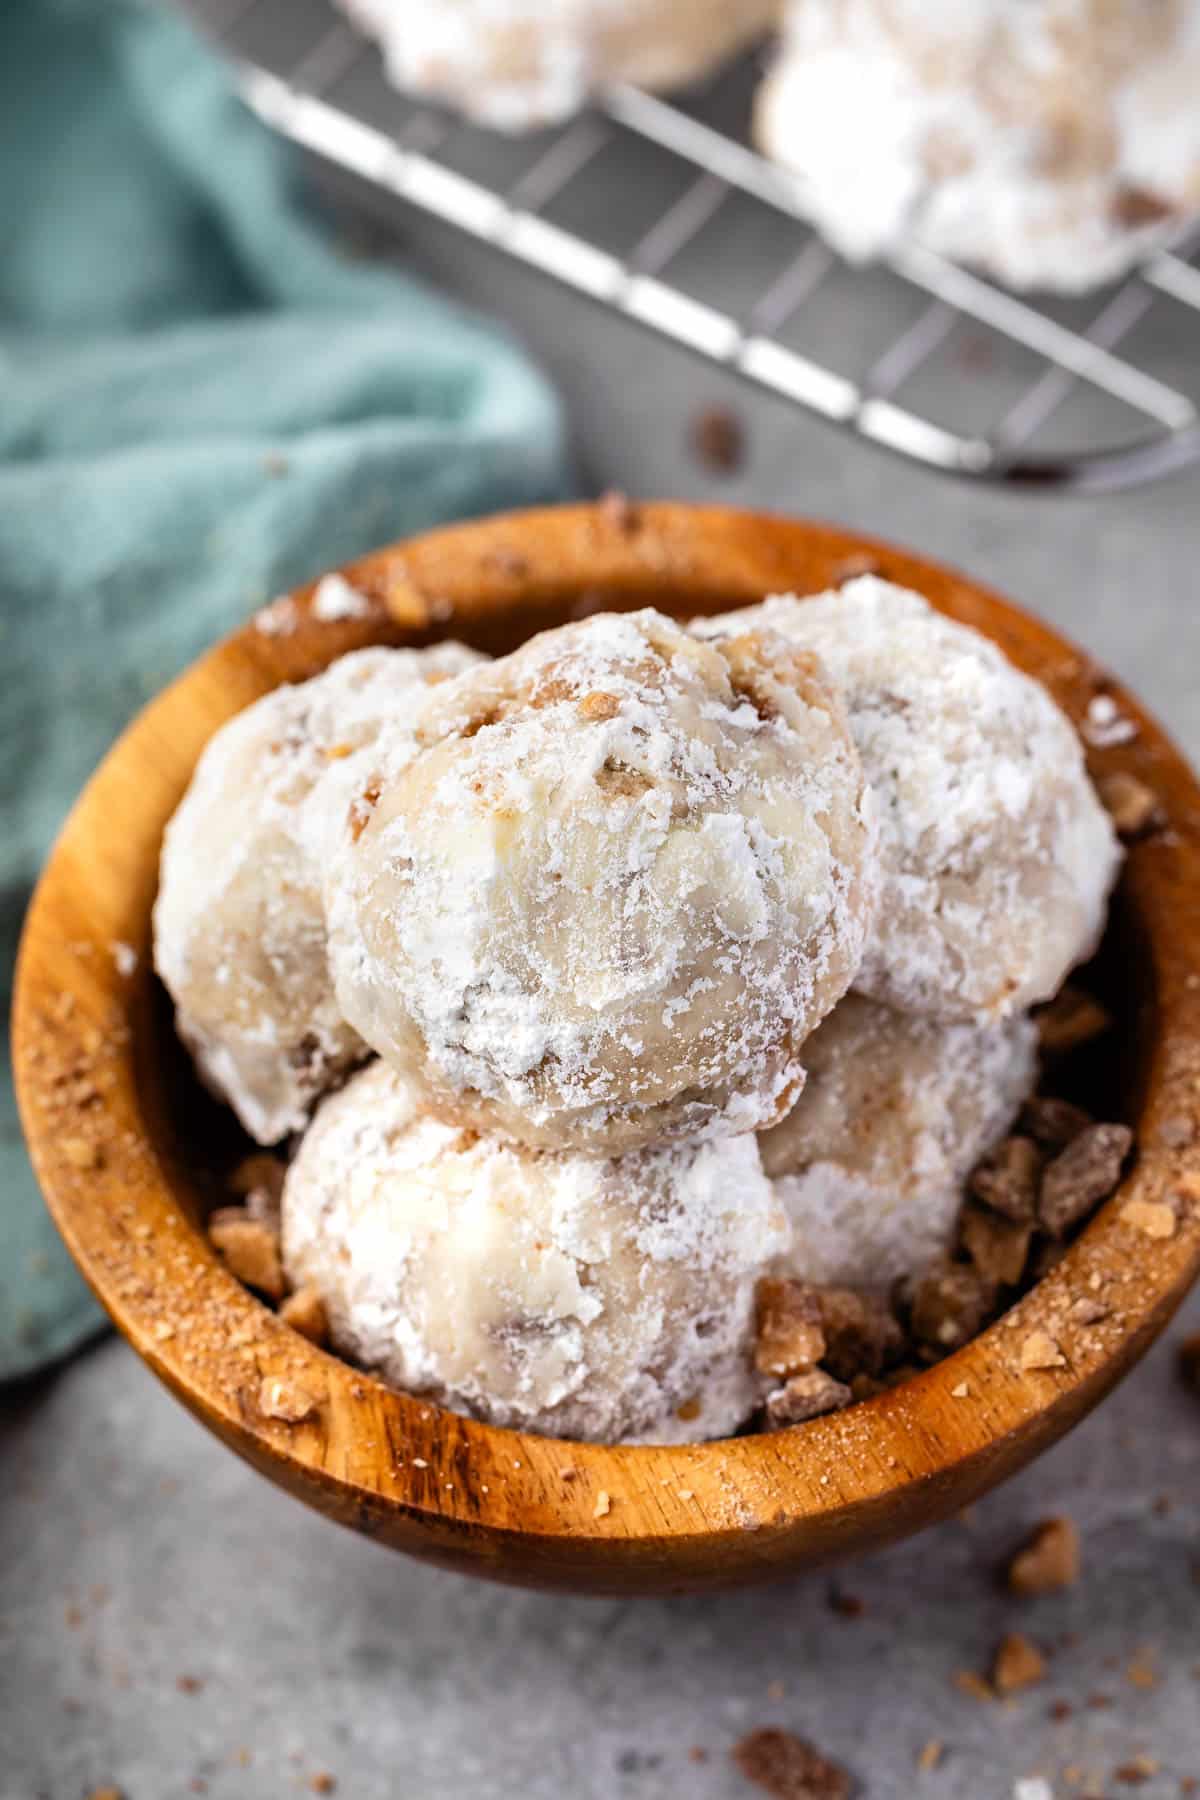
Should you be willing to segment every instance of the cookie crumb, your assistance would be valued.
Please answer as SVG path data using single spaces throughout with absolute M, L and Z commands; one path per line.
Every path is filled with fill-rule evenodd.
M 995 1654 L 992 1670 L 992 1683 L 999 1693 L 1010 1693 L 1020 1691 L 1043 1680 L 1046 1672 L 1045 1658 L 1035 1645 L 1022 1633 L 1008 1633 L 1002 1639 Z
M 739 470 L 744 460 L 745 434 L 741 420 L 732 410 L 725 407 L 710 407 L 697 414 L 691 424 L 690 441 L 697 458 L 703 467 L 717 474 L 733 474 Z
M 605 1490 L 601 1489 L 597 1494 L 593 1511 L 593 1518 L 598 1519 L 606 1517 L 611 1511 L 612 1503 L 609 1493 Z
M 299 1384 L 280 1377 L 267 1377 L 262 1381 L 258 1394 L 258 1407 L 263 1416 L 292 1424 L 301 1423 L 313 1417 L 317 1411 L 317 1401 Z
M 1143 1649 L 1135 1656 L 1126 1669 L 1126 1679 L 1131 1686 L 1148 1691 L 1158 1686 L 1159 1675 L 1149 1652 Z
M 959 1399 L 969 1397 L 970 1391 L 969 1385 L 965 1380 L 956 1385 L 951 1391 L 952 1397 Z
M 69 1136 L 61 1140 L 62 1151 L 68 1162 L 75 1168 L 81 1171 L 95 1170 L 99 1165 L 101 1158 L 98 1146 L 84 1138 L 76 1136 Z
M 1117 771 L 1100 778 L 1096 787 L 1119 835 L 1127 841 L 1134 840 L 1164 823 L 1164 812 L 1158 797 L 1146 784 L 1124 771 Z
M 1023 1371 L 1042 1371 L 1066 1366 L 1066 1361 L 1056 1341 L 1046 1332 L 1040 1329 L 1030 1332 L 1022 1343 L 1020 1353 L 1020 1366 Z
M 233 1275 L 245 1284 L 276 1300 L 281 1299 L 286 1291 L 278 1237 L 267 1224 L 251 1217 L 246 1208 L 229 1207 L 219 1209 L 208 1220 L 208 1238 Z
M 777 1728 L 762 1728 L 749 1733 L 732 1748 L 731 1756 L 743 1776 L 777 1800 L 850 1800 L 851 1782 L 845 1770 L 825 1757 L 809 1743 L 790 1732 Z
M 975 1671 L 966 1668 L 956 1671 L 953 1678 L 954 1684 L 964 1695 L 979 1702 L 991 1702 L 995 1697 L 993 1690 L 987 1681 Z
M 1113 1773 L 1114 1779 L 1124 1785 L 1139 1786 L 1149 1781 L 1159 1770 L 1161 1765 L 1157 1759 L 1145 1754 L 1141 1754 L 1115 1767 Z
M 944 1750 L 943 1740 L 938 1739 L 929 1739 L 918 1754 L 917 1761 L 917 1768 L 925 1773 L 937 1768 L 943 1758 Z
M 1133 1198 L 1124 1203 L 1119 1214 L 1122 1221 L 1151 1239 L 1164 1240 L 1174 1236 L 1177 1223 L 1174 1211 L 1167 1203 Z
M 322 1346 L 328 1342 L 328 1317 L 324 1302 L 316 1287 L 304 1287 L 284 1299 L 279 1309 L 279 1318 L 314 1345 Z
M 1074 1585 L 1079 1580 L 1081 1561 L 1081 1546 L 1078 1530 L 1067 1515 L 1056 1515 L 1046 1519 L 1037 1525 L 1024 1543 L 1009 1560 L 1006 1571 L 1006 1583 L 1011 1592 L 1026 1596 L 1058 1591 Z
M 337 1788 L 337 1780 L 330 1772 L 317 1772 L 310 1778 L 309 1787 L 313 1793 L 323 1795 L 333 1794 Z

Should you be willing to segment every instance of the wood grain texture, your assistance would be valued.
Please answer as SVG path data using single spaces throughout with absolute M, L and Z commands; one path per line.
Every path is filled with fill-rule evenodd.
M 803 1569 L 910 1533 L 964 1506 L 1041 1451 L 1084 1415 L 1149 1346 L 1200 1269 L 1200 1174 L 1189 1136 L 1200 1122 L 1200 789 L 1164 733 L 1119 685 L 1048 628 L 957 573 L 831 527 L 717 509 L 605 503 L 524 514 L 443 530 L 363 559 L 343 572 L 371 601 L 368 617 L 325 623 L 310 616 L 311 588 L 294 596 L 294 629 L 271 633 L 251 624 L 205 657 L 143 712 L 103 763 L 74 809 L 51 856 L 28 915 L 17 976 L 13 1043 L 23 1119 L 43 1193 L 80 1267 L 119 1328 L 152 1369 L 225 1443 L 298 1498 L 387 1544 L 461 1570 L 528 1585 L 608 1592 L 695 1590 Z M 1110 1057 L 1111 1098 L 1138 1135 L 1134 1170 L 1058 1266 L 1001 1321 L 928 1373 L 851 1410 L 776 1434 L 682 1448 L 606 1448 L 495 1430 L 392 1391 L 294 1334 L 225 1272 L 198 1226 L 211 1199 L 223 1125 L 186 1070 L 150 967 L 150 919 L 162 833 L 207 739 L 228 717 L 279 682 L 306 678 L 352 647 L 458 636 L 491 652 L 511 649 L 532 630 L 603 608 L 651 604 L 683 616 L 752 602 L 772 591 L 814 592 L 866 567 L 919 589 L 941 610 L 988 633 L 1079 721 L 1096 692 L 1108 692 L 1139 729 L 1133 741 L 1089 755 L 1094 775 L 1128 769 L 1160 794 L 1170 827 L 1132 847 L 1106 954 L 1123 1027 Z M 261 1416 L 258 1397 L 265 1376 L 298 1383 L 315 1401 L 314 1417 L 296 1426 Z M 1120 1217 L 1124 1202 L 1173 1197 L 1179 1219 L 1173 1237 L 1153 1241 Z M 1052 1332 L 1066 1360 L 1060 1369 L 1023 1373 L 1019 1346 L 1038 1327 Z M 1109 1316 L 1086 1330 L 1071 1323 L 1070 1305 L 1099 1286 Z M 132 976 L 118 974 L 111 945 L 128 943 L 140 958 Z

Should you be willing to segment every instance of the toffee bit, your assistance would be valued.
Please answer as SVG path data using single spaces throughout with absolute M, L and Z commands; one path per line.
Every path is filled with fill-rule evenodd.
M 968 1183 L 970 1193 L 996 1212 L 1013 1221 L 1022 1222 L 1033 1220 L 1042 1158 L 1038 1146 L 1031 1137 L 1012 1136 L 999 1143 L 972 1171 Z
M 755 1367 L 761 1374 L 787 1378 L 808 1370 L 821 1360 L 826 1347 L 825 1334 L 821 1327 L 819 1306 L 814 1290 L 801 1281 L 768 1278 L 759 1281 L 756 1291 L 756 1339 L 754 1357 Z
M 1101 1036 L 1112 1027 L 1112 1018 L 1105 1008 L 1091 996 L 1069 985 L 1062 988 L 1056 998 L 1034 1013 L 1043 1054 L 1052 1057 L 1061 1057 Z
M 1120 1211 L 1121 1220 L 1147 1237 L 1156 1240 L 1165 1240 L 1174 1236 L 1178 1224 L 1173 1208 L 1164 1202 L 1155 1202 L 1137 1198 L 1132 1198 L 1125 1202 Z
M 1100 1124 L 1086 1127 L 1043 1171 L 1039 1195 L 1038 1212 L 1040 1223 L 1052 1237 L 1060 1239 L 1114 1191 L 1120 1180 L 1122 1166 L 1132 1144 L 1132 1134 L 1128 1127 L 1116 1124 Z
M 985 1207 L 969 1202 L 960 1217 L 960 1237 L 963 1248 L 986 1282 L 1002 1286 L 1015 1286 L 1020 1282 L 1027 1262 L 1034 1229 L 1032 1220 L 1023 1221 L 1001 1216 Z
M 1062 1590 L 1075 1584 L 1080 1579 L 1081 1545 L 1077 1529 L 1069 1516 L 1057 1515 L 1042 1521 L 1010 1559 L 1005 1572 L 1006 1584 L 1012 1593 L 1029 1596 Z
M 1065 1367 L 1066 1361 L 1056 1340 L 1041 1329 L 1030 1332 L 1022 1343 L 1020 1353 L 1020 1366 L 1023 1371 L 1036 1372 Z
M 849 1800 L 852 1790 L 850 1778 L 845 1769 L 829 1760 L 810 1743 L 781 1728 L 762 1728 L 746 1735 L 732 1748 L 732 1758 L 743 1776 L 776 1800 Z
M 768 1395 L 766 1406 L 768 1423 L 774 1428 L 800 1424 L 848 1406 L 853 1398 L 850 1388 L 822 1369 L 815 1370 L 793 1377 L 781 1388 Z
M 992 1682 L 999 1693 L 1013 1693 L 1034 1685 L 1044 1679 L 1046 1672 L 1046 1661 L 1040 1650 L 1022 1633 L 1009 1633 L 999 1642 L 993 1663 Z
M 329 1329 L 326 1308 L 320 1293 L 315 1287 L 305 1287 L 284 1299 L 279 1309 L 279 1316 L 282 1321 L 309 1341 L 322 1347 L 328 1341 Z
M 973 1268 L 942 1257 L 920 1281 L 915 1292 L 912 1313 L 912 1330 L 918 1341 L 940 1350 L 950 1350 L 964 1343 L 980 1329 L 994 1304 L 994 1288 Z

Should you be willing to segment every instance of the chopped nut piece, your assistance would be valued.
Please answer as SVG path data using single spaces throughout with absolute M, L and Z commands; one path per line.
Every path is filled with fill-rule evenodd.
M 96 1145 L 83 1138 L 76 1136 L 69 1136 L 61 1140 L 61 1148 L 66 1159 L 74 1167 L 82 1171 L 92 1170 L 98 1167 L 100 1160 L 100 1152 Z
M 581 716 L 587 720 L 602 721 L 612 719 L 620 710 L 620 700 L 614 695 L 598 691 L 594 691 L 584 696 L 578 703 L 578 709 Z
M 930 1739 L 923 1747 L 917 1758 L 917 1766 L 920 1771 L 927 1772 L 936 1769 L 941 1761 L 944 1753 L 944 1743 L 938 1739 Z
M 850 1382 L 859 1374 L 875 1378 L 904 1351 L 905 1345 L 904 1333 L 890 1308 L 879 1297 L 853 1289 L 831 1286 L 814 1289 L 825 1345 L 820 1364 L 839 1381 Z
M 996 1690 L 1002 1693 L 1016 1692 L 1040 1682 L 1046 1674 L 1046 1664 L 1044 1656 L 1028 1638 L 1018 1633 L 1009 1633 L 1001 1641 L 997 1649 L 993 1665 L 992 1678 Z
M 732 1752 L 733 1760 L 745 1778 L 757 1785 L 776 1800 L 849 1800 L 852 1785 L 846 1771 L 826 1758 L 811 1745 L 790 1732 L 777 1728 L 764 1728 L 749 1733 L 735 1745 Z
M 725 407 L 715 407 L 701 411 L 693 421 L 691 428 L 691 442 L 700 463 L 708 469 L 717 473 L 727 474 L 736 472 L 742 463 L 744 452 L 744 432 L 741 422 L 735 413 Z
M 994 1304 L 994 1289 L 974 1268 L 942 1258 L 922 1278 L 915 1292 L 912 1314 L 912 1332 L 921 1342 L 942 1349 L 952 1349 L 962 1344 L 979 1330 Z
M 328 1338 L 328 1317 L 322 1297 L 316 1288 L 306 1286 L 286 1298 L 279 1307 L 280 1319 L 312 1343 L 323 1346 Z
M 1062 1056 L 1097 1038 L 1110 1029 L 1113 1020 L 1105 1008 L 1091 996 L 1076 988 L 1065 986 L 1055 998 L 1035 1013 L 1042 1052 L 1050 1056 Z
M 276 1300 L 282 1298 L 286 1286 L 281 1263 L 278 1238 L 264 1223 L 250 1218 L 243 1208 L 221 1208 L 211 1216 L 208 1225 L 208 1237 L 237 1279 Z
M 1184 1340 L 1179 1349 L 1179 1369 L 1183 1379 L 1200 1397 L 1200 1333 L 1195 1333 Z
M 810 1372 L 793 1377 L 781 1388 L 774 1391 L 767 1397 L 766 1412 L 769 1425 L 774 1428 L 798 1424 L 840 1409 L 850 1404 L 852 1397 L 850 1388 L 836 1380 L 823 1369 L 815 1369 Z
M 1041 1095 L 1032 1097 L 1025 1103 L 1020 1120 L 1022 1129 L 1044 1149 L 1054 1151 L 1064 1148 L 1094 1122 L 1087 1112 L 1068 1101 L 1059 1098 Z
M 1119 835 L 1125 839 L 1134 839 L 1164 822 L 1164 813 L 1157 794 L 1137 778 L 1123 771 L 1117 771 L 1101 778 L 1097 784 L 1099 794 Z
M 1040 1329 L 1029 1333 L 1022 1343 L 1020 1353 L 1020 1367 L 1026 1371 L 1038 1371 L 1067 1366 L 1057 1342 L 1047 1333 Z
M 961 1669 L 954 1674 L 954 1684 L 963 1693 L 969 1697 L 981 1702 L 990 1702 L 995 1698 L 994 1693 L 988 1682 L 976 1672 L 968 1669 Z
M 311 1418 L 317 1411 L 317 1403 L 313 1396 L 297 1383 L 281 1377 L 268 1377 L 263 1380 L 258 1393 L 258 1408 L 264 1416 L 295 1424 Z
M 1039 1220 L 1052 1237 L 1061 1238 L 1113 1192 L 1120 1180 L 1121 1168 L 1132 1142 L 1132 1132 L 1123 1125 L 1100 1124 L 1087 1127 L 1043 1171 L 1039 1200 Z
M 1122 1221 L 1152 1239 L 1161 1240 L 1169 1239 L 1175 1234 L 1177 1223 L 1176 1216 L 1172 1208 L 1164 1202 L 1155 1202 L 1133 1198 L 1123 1204 L 1120 1215 Z
M 755 1352 L 755 1367 L 761 1374 L 789 1377 L 810 1369 L 821 1359 L 826 1347 L 815 1291 L 806 1283 L 790 1280 L 763 1279 L 758 1284 L 756 1292 L 757 1334 Z
M 1038 1525 L 1007 1565 L 1006 1582 L 1011 1591 L 1025 1596 L 1057 1591 L 1073 1585 L 1079 1580 L 1081 1553 L 1079 1534 L 1071 1518 L 1061 1515 L 1048 1518 Z
M 602 1489 L 597 1494 L 593 1511 L 593 1517 L 599 1519 L 607 1516 L 611 1510 L 611 1498 L 607 1491 Z
M 1027 1262 L 1034 1227 L 1031 1219 L 1021 1221 L 1012 1217 L 1004 1217 L 980 1205 L 968 1203 L 960 1217 L 960 1236 L 962 1245 L 984 1280 L 992 1284 L 1014 1286 L 1020 1282 Z
M 1011 1220 L 1023 1223 L 1033 1219 L 1042 1159 L 1037 1146 L 1030 1137 L 1014 1136 L 1002 1141 L 981 1161 L 970 1175 L 968 1185 L 971 1193 L 990 1208 Z

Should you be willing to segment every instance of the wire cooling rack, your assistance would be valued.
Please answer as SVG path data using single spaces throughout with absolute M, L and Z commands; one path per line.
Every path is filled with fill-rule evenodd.
M 1020 298 L 915 246 L 869 268 L 850 268 L 806 226 L 798 183 L 747 147 L 746 124 L 760 65 L 750 57 L 677 103 L 622 86 L 562 128 L 511 139 L 475 128 L 449 112 L 396 93 L 385 80 L 377 52 L 322 0 L 189 0 L 190 9 L 234 60 L 244 100 L 272 127 L 336 166 L 498 248 L 793 403 L 918 462 L 974 479 L 1093 490 L 1143 482 L 1200 458 L 1200 266 L 1200 229 L 1154 255 L 1116 286 L 1084 297 Z

